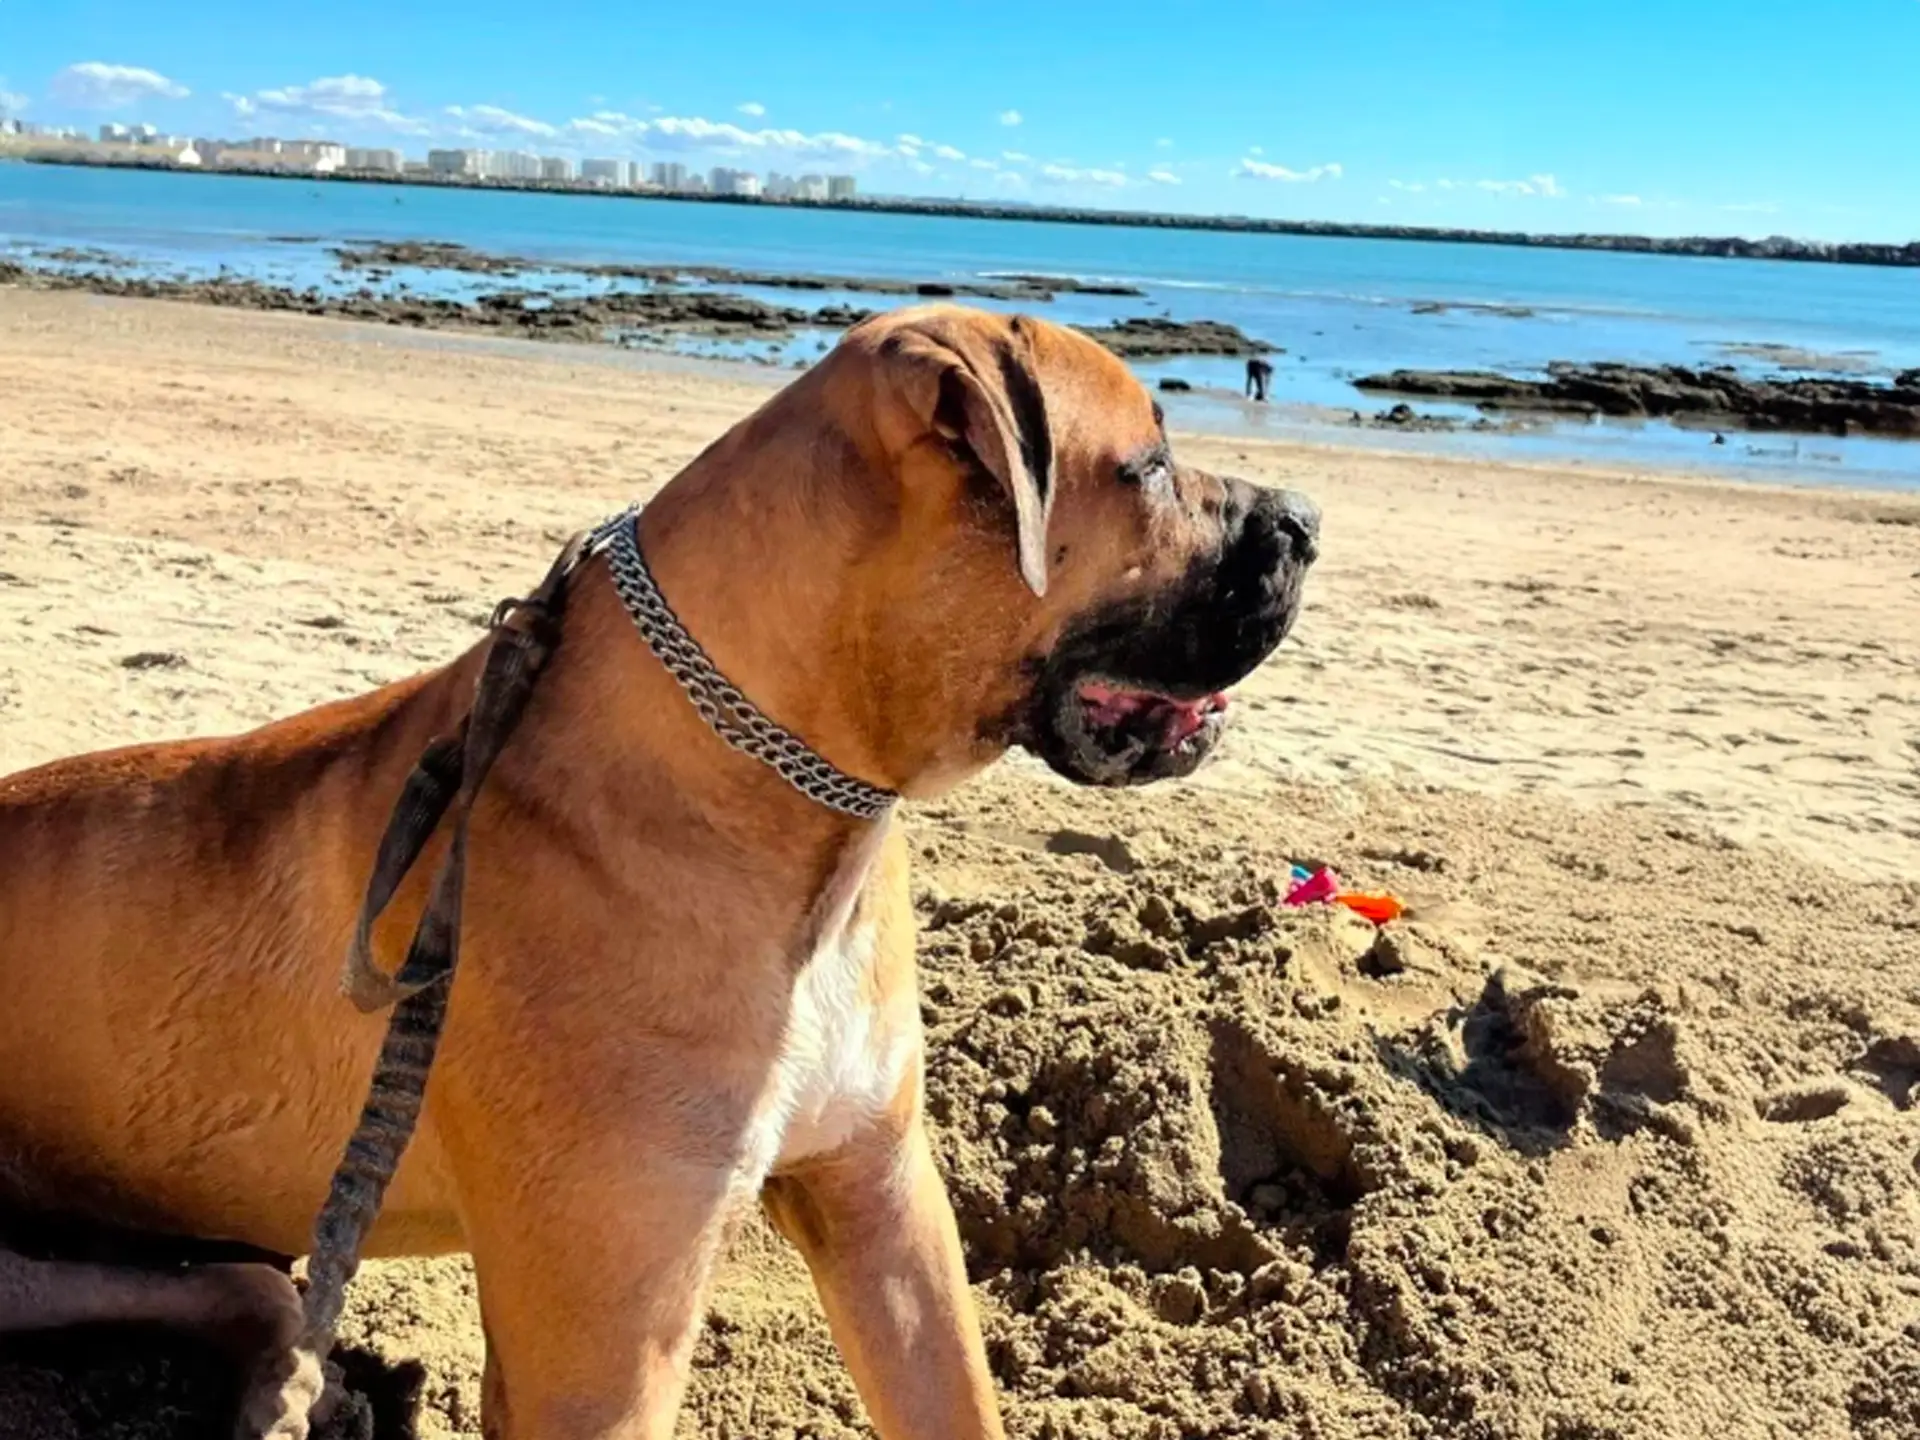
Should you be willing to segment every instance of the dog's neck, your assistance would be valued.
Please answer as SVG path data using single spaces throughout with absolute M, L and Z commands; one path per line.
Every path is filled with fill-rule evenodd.
M 884 689 L 887 678 L 862 646 L 862 623 L 848 582 L 861 552 L 860 526 L 875 519 L 854 514 L 846 501 L 847 487 L 821 483 L 819 446 L 795 446 L 790 429 L 777 437 L 760 435 L 756 417 L 729 433 L 649 503 L 639 519 L 640 546 L 660 588 L 690 634 L 753 704 L 845 774 L 894 791 L 912 782 L 876 715 L 870 686 Z M 845 453 L 825 463 L 862 464 Z

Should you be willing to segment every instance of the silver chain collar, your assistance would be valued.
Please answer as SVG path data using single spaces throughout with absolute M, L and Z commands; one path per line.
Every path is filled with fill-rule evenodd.
M 763 714 L 717 667 L 679 619 L 660 590 L 637 545 L 638 504 L 604 521 L 589 537 L 588 554 L 606 554 L 612 582 L 639 633 L 712 730 L 734 748 L 766 764 L 802 794 L 831 809 L 863 821 L 884 817 L 898 798 L 895 793 L 843 773 L 799 738 Z

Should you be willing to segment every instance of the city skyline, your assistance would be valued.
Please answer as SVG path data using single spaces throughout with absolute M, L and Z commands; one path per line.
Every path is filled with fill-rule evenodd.
M 855 175 L 863 192 L 1189 213 L 1546 231 L 1775 234 L 1902 241 L 1920 233 L 1920 89 L 1906 82 L 1901 56 L 1920 48 L 1920 2 L 1861 0 L 1846 25 L 1816 26 L 1785 0 L 1707 0 L 1678 12 L 1646 0 L 1520 7 L 1455 0 L 1386 0 L 1364 7 L 1301 3 L 1159 23 L 1155 11 L 1067 4 L 1037 12 L 992 0 L 944 28 L 862 5 L 830 5 L 805 17 L 749 0 L 723 33 L 682 12 L 632 14 L 594 3 L 573 7 L 562 26 L 518 36 L 508 55 L 488 41 L 510 17 L 488 0 L 455 11 L 436 0 L 398 12 L 343 0 L 320 28 L 272 19 L 223 27 L 226 0 L 211 0 L 194 26 L 171 26 L 155 13 L 96 1 L 64 13 L 45 8 L 12 17 L 0 106 L 45 124 L 88 124 L 142 110 L 167 131 L 208 134 L 241 125 L 360 146 L 523 149 L 559 155 Z M 669 58 L 711 51 L 725 63 L 694 65 Z M 382 32 L 377 49 L 354 37 Z
M 84 159 L 203 168 L 283 169 L 300 173 L 383 175 L 403 178 L 588 184 L 613 189 L 653 189 L 669 193 L 844 203 L 858 194 L 857 177 L 842 173 L 758 171 L 717 165 L 702 171 L 683 162 L 550 154 L 535 150 L 452 147 L 429 148 L 417 159 L 399 146 L 353 146 L 325 137 L 303 138 L 256 136 L 234 139 L 168 133 L 150 122 L 101 122 L 91 135 L 74 126 L 51 127 L 0 116 L 0 135 L 55 142 Z

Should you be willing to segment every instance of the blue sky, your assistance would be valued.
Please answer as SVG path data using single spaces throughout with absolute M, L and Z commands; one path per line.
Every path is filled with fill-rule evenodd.
M 1920 235 L 1920 0 L 1853 0 L 1825 7 L 1782 0 L 1360 0 L 1198 5 L 1158 3 L 776 4 L 737 0 L 721 9 L 596 0 L 529 6 L 522 0 L 331 0 L 325 5 L 0 0 L 0 106 L 50 124 L 139 119 L 192 135 L 316 135 L 422 151 L 431 143 L 859 174 L 864 190 L 1292 217 L 1555 230 L 1768 234 L 1908 240 Z

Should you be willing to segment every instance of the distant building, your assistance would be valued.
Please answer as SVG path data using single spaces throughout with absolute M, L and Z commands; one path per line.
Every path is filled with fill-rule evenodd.
M 687 188 L 688 174 L 685 165 L 675 162 L 658 162 L 651 167 L 651 177 L 652 183 L 666 190 L 681 190 Z
M 825 177 L 818 175 L 803 175 L 794 182 L 792 199 L 806 201 L 825 201 L 829 195 L 829 184 Z
M 694 172 L 686 175 L 681 185 L 677 187 L 681 193 L 694 194 L 706 194 L 711 193 L 710 183 L 707 178 Z
M 179 145 L 169 146 L 166 152 L 175 165 L 190 168 L 199 168 L 202 164 L 202 156 L 191 142 Z
M 713 194 L 736 196 L 758 196 L 763 192 L 759 177 L 752 172 L 723 167 L 714 167 L 709 174 L 709 184 Z
M 231 146 L 216 143 L 215 148 L 223 164 L 272 168 L 320 173 L 329 173 L 342 167 L 346 160 L 346 148 L 340 143 L 321 140 L 283 140 L 271 137 L 256 137 Z M 202 151 L 202 162 L 207 161 L 208 155 Z
M 793 196 L 795 184 L 793 177 L 777 172 L 770 172 L 766 178 L 763 190 L 764 195 L 770 199 L 788 199 Z
M 156 127 L 150 124 L 142 123 L 129 127 L 128 138 L 135 144 L 151 144 L 156 142 L 159 138 Z
M 492 152 L 490 162 L 484 173 L 491 179 L 515 181 L 540 179 L 542 171 L 540 156 L 527 152 Z
M 831 201 L 841 202 L 853 200 L 856 194 L 856 178 L 850 175 L 836 175 L 828 178 L 827 185 L 827 198 Z
M 622 159 L 600 158 L 589 158 L 581 162 L 579 178 L 590 183 L 616 188 L 629 188 L 633 182 L 634 167 L 632 162 Z
M 404 158 L 398 149 L 350 147 L 345 152 L 344 168 L 358 172 L 397 175 L 403 173 L 405 164 Z
M 98 138 L 101 143 L 122 144 L 131 142 L 131 131 L 127 125 L 116 123 L 104 123 L 99 126 Z
M 566 157 L 547 156 L 540 159 L 540 178 L 545 181 L 569 182 L 574 179 L 574 166 L 572 160 Z
M 233 148 L 225 142 L 213 139 L 194 139 L 191 144 L 203 166 L 217 164 L 224 153 Z
M 346 147 L 340 143 L 321 141 L 289 141 L 282 144 L 282 157 L 297 167 L 309 167 L 317 173 L 329 173 L 343 167 L 346 159 Z
M 487 173 L 491 156 L 488 151 L 469 149 L 429 149 L 427 156 L 427 166 L 431 174 L 450 177 L 477 178 Z

